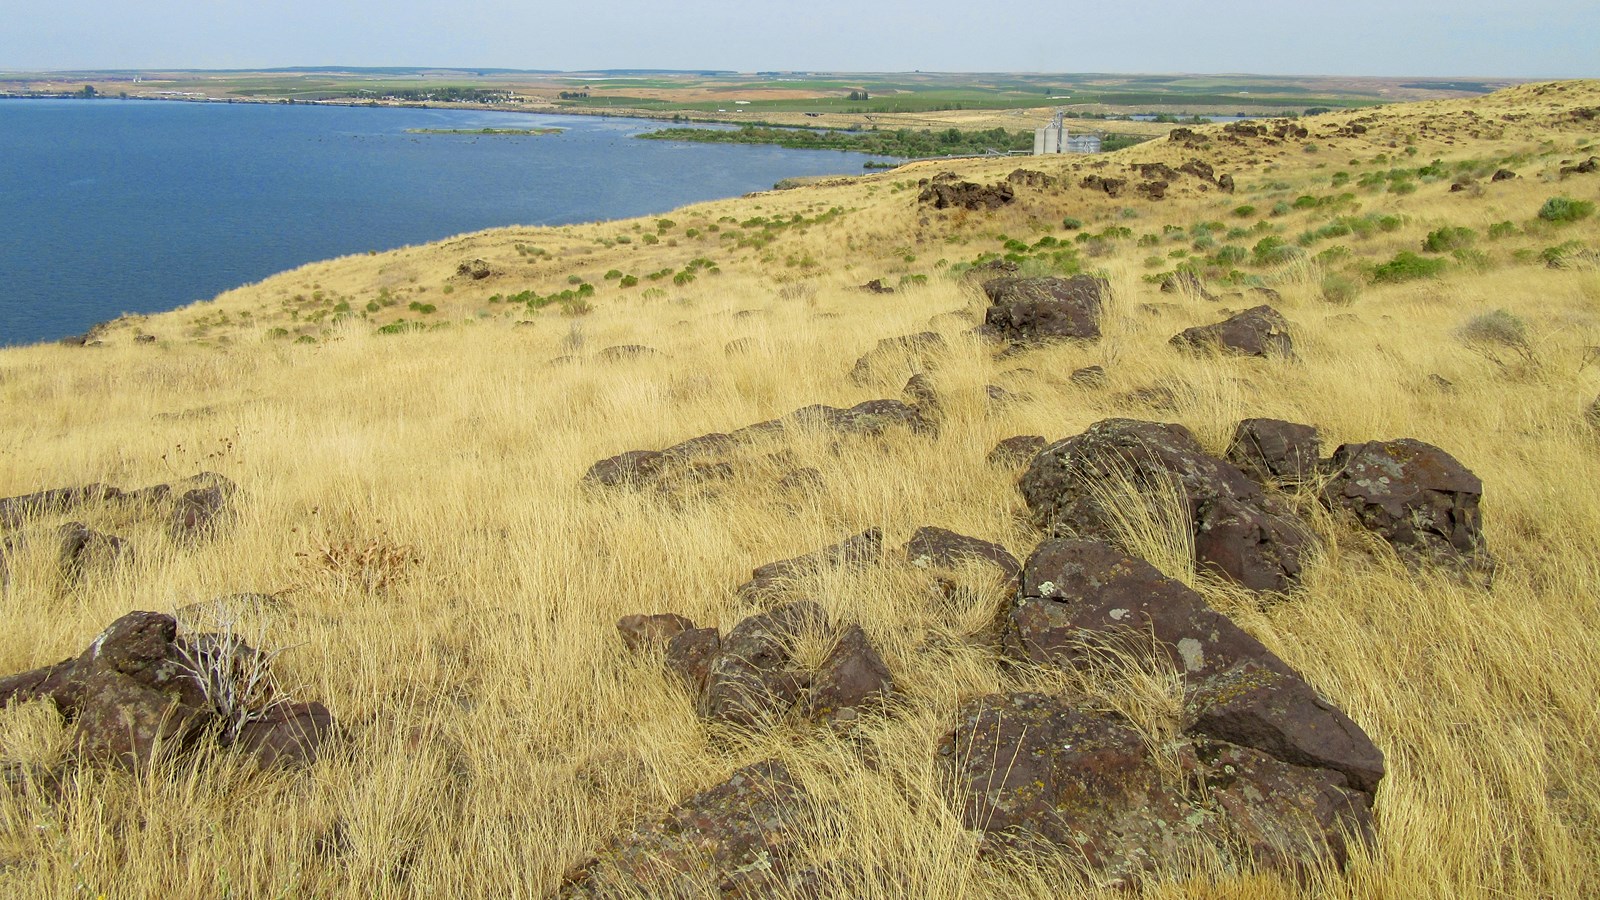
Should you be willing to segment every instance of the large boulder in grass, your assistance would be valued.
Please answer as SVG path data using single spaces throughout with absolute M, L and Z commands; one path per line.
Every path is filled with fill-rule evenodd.
M 1266 418 L 1244 419 L 1238 424 L 1226 453 L 1227 460 L 1260 480 L 1287 486 L 1299 485 L 1310 480 L 1320 472 L 1321 441 L 1317 429 L 1313 426 Z
M 268 657 L 236 639 L 212 634 L 177 635 L 178 621 L 166 614 L 136 611 L 115 620 L 79 657 L 0 680 L 0 707 L 47 698 L 73 727 L 73 741 L 82 757 L 138 769 L 148 766 L 160 752 L 182 753 L 209 739 L 235 747 L 262 766 L 312 762 L 333 728 L 332 715 L 319 703 L 299 703 L 271 695 L 269 682 L 260 707 L 231 706 L 220 699 L 226 688 L 239 688 L 241 676 L 267 676 Z
M 677 897 L 740 897 L 813 896 L 802 892 L 815 877 L 801 862 L 814 830 L 808 826 L 814 805 L 782 761 L 768 760 L 737 770 L 724 781 L 686 799 L 663 814 L 608 842 L 594 857 L 566 873 L 557 896 L 564 898 L 606 898 L 626 896 Z
M 765 728 L 787 713 L 809 686 L 809 676 L 792 663 L 795 643 L 804 636 L 824 634 L 829 628 L 827 615 L 817 604 L 802 600 L 743 620 L 722 639 L 718 654 L 709 661 L 704 688 L 698 700 L 698 712 L 708 720 L 750 729 Z
M 1014 579 L 1020 570 L 1020 564 L 1014 556 L 1001 545 L 933 526 L 924 526 L 916 531 L 904 547 L 907 562 L 914 566 L 925 568 L 952 568 L 969 561 L 985 562 L 997 568 L 1007 581 Z
M 851 381 L 859 386 L 872 383 L 880 372 L 888 370 L 899 376 L 904 374 L 908 367 L 919 370 L 933 367 L 949 348 L 941 335 L 931 331 L 904 335 L 880 340 L 874 348 L 858 358 L 849 376 Z
M 1267 305 L 1261 305 L 1236 314 L 1222 321 L 1209 325 L 1192 327 L 1174 336 L 1169 343 L 1182 349 L 1206 352 L 1214 351 L 1237 355 L 1260 357 L 1292 357 L 1295 353 L 1288 323 L 1278 311 Z
M 1383 755 L 1362 729 L 1268 648 L 1211 607 L 1197 591 L 1163 575 L 1146 561 L 1124 554 L 1103 542 L 1060 539 L 1041 543 L 1024 566 L 1019 597 L 1009 614 L 1004 641 L 1008 655 L 1023 661 L 1089 671 L 1114 657 L 1155 660 L 1184 675 L 1190 731 L 1253 748 L 1290 764 L 1336 771 L 1355 789 L 1373 794 L 1384 774 Z
M 1364 794 L 1348 789 L 1339 773 L 1286 764 L 1267 755 L 1221 741 L 1180 739 L 1163 746 L 1158 760 L 1145 735 L 1125 721 L 1099 711 L 1077 708 L 1064 699 L 1031 692 L 980 696 L 961 706 L 953 729 L 938 743 L 937 761 L 953 788 L 952 800 L 966 826 L 981 831 L 989 846 L 1064 850 L 1077 859 L 1086 879 L 1107 887 L 1133 888 L 1155 870 L 1180 870 L 1209 855 L 1231 864 L 1299 874 L 1347 863 L 1349 838 L 1370 839 L 1374 822 Z
M 1300 558 L 1310 539 L 1305 527 L 1238 468 L 1205 452 L 1184 426 L 1123 419 L 1098 421 L 1082 434 L 1056 442 L 1037 454 L 1018 484 L 1035 522 L 1058 533 L 1118 543 L 1120 517 L 1127 515 L 1126 503 L 1148 503 L 1154 516 L 1191 531 L 1196 562 L 1248 588 L 1260 591 L 1287 591 L 1299 583 Z
M 1480 479 L 1447 452 L 1414 438 L 1341 445 L 1328 465 L 1332 473 L 1321 496 L 1331 509 L 1348 511 L 1363 526 L 1384 539 L 1407 561 L 1444 563 L 1454 565 L 1486 565 L 1488 561 L 1479 506 L 1484 488 Z
M 1068 339 L 1094 341 L 1100 338 L 1100 314 L 1109 295 L 1109 286 L 1105 280 L 1086 275 L 1078 275 L 1070 278 L 999 278 L 984 282 L 983 289 L 991 304 L 986 313 L 982 333 L 1012 342 L 1023 343 Z

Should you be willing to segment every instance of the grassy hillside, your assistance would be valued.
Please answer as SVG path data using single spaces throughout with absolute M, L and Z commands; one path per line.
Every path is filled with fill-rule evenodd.
M 706 728 L 655 659 L 625 653 L 613 624 L 626 613 L 671 611 L 726 629 L 752 610 L 733 593 L 755 565 L 811 550 L 877 524 L 896 548 L 920 525 L 938 525 L 1028 553 L 1038 542 L 1010 471 L 984 461 L 997 440 L 1029 432 L 1060 439 L 1112 415 L 1183 423 L 1217 453 L 1240 418 L 1265 415 L 1318 425 L 1326 444 L 1413 436 L 1445 448 L 1485 481 L 1485 532 L 1499 568 L 1492 586 L 1410 571 L 1343 521 L 1321 515 L 1303 592 L 1266 608 L 1228 586 L 1168 565 L 1349 712 L 1387 754 L 1375 852 L 1303 885 L 1274 876 L 1204 871 L 1148 886 L 1148 897 L 1584 897 L 1600 883 L 1600 639 L 1594 586 L 1600 582 L 1600 433 L 1589 410 L 1600 390 L 1600 218 L 1600 173 L 1561 173 L 1595 154 L 1600 82 L 1564 82 L 1454 100 L 1303 118 L 1305 137 L 1240 136 L 1213 125 L 1102 157 L 1022 160 L 1056 185 L 1017 185 L 1015 202 L 994 211 L 935 210 L 917 198 L 940 164 L 694 206 L 652 219 L 481 232 L 425 246 L 313 264 L 161 316 L 118 319 L 84 345 L 0 350 L 0 496 L 98 481 L 131 488 L 215 470 L 239 484 L 238 518 L 209 543 L 177 545 L 152 522 L 91 508 L 74 516 L 131 541 L 133 559 L 68 584 L 49 550 L 17 552 L 0 606 L 0 675 L 75 655 L 115 616 L 253 591 L 279 598 L 240 613 L 281 655 L 284 682 L 327 704 L 347 729 L 340 748 L 305 773 L 253 773 L 226 756 L 137 776 L 65 762 L 69 736 L 46 703 L 0 710 L 0 759 L 10 772 L 65 772 L 59 792 L 34 775 L 0 785 L 0 897 L 541 897 L 608 838 L 754 761 L 776 755 L 843 812 L 815 856 L 858 864 L 857 896 L 1111 896 L 1076 882 L 1064 860 L 990 858 L 943 802 L 930 754 L 962 699 L 988 691 L 1051 687 L 1058 675 L 998 668 L 987 631 L 1003 593 L 981 570 L 963 573 L 975 601 L 957 610 L 933 600 L 927 572 L 895 564 L 819 578 L 811 596 L 867 629 L 905 692 L 899 710 L 842 738 L 795 724 L 758 737 Z M 852 363 L 881 339 L 930 329 L 945 336 L 950 356 L 930 374 L 945 412 L 938 434 L 835 439 L 807 432 L 769 438 L 724 482 L 666 492 L 596 492 L 578 481 L 594 460 L 770 419 L 806 405 L 898 396 L 910 368 L 852 382 Z M 967 266 L 1007 255 L 1027 273 L 1099 272 L 1113 287 L 1100 343 L 1046 347 L 1003 358 L 969 333 L 986 305 Z M 1278 291 L 1299 360 L 1185 357 L 1166 344 L 1173 333 L 1256 303 L 1255 286 Z M 1234 178 L 1233 193 L 1186 173 L 1151 200 L 1134 165 L 1194 161 Z M 1162 707 L 1135 683 L 1102 685 L 1096 702 L 1154 717 Z M 1180 267 L 1196 272 L 1215 302 L 1157 287 Z M 993 184 L 1020 162 L 960 162 L 960 178 Z M 817 491 L 779 490 L 777 479 L 802 466 L 821 473 Z M 1129 179 L 1120 196 L 1078 186 L 1086 175 Z M 1068 374 L 1092 363 L 1107 371 L 1103 386 L 1079 386 Z M 659 353 L 614 359 L 603 349 L 645 344 Z M 898 289 L 891 295 L 858 290 L 872 278 Z

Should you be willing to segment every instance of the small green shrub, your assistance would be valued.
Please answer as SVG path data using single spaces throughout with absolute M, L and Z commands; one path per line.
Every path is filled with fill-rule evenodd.
M 1573 199 L 1565 197 L 1551 197 L 1543 204 L 1537 214 L 1539 219 L 1554 223 L 1562 224 L 1576 222 L 1592 215 L 1595 207 L 1593 202 Z
M 1482 345 L 1512 348 L 1526 348 L 1528 344 L 1528 327 L 1520 317 L 1503 309 L 1497 309 L 1472 318 L 1457 331 L 1457 336 L 1469 345 Z
M 1072 217 L 1065 217 L 1062 222 L 1062 227 L 1064 230 L 1073 231 L 1081 229 L 1084 225 L 1082 220 Z
M 619 282 L 619 286 L 626 288 L 636 286 L 638 283 L 638 279 L 635 275 L 629 274 L 622 277 Z
M 1492 239 L 1498 239 L 1513 236 L 1518 232 L 1517 226 L 1513 223 L 1509 221 L 1504 221 L 1490 225 L 1488 231 L 1488 236 Z
M 414 301 L 409 304 L 409 309 L 420 314 L 431 314 L 436 312 L 437 308 L 435 305 L 418 301 Z
M 641 236 L 641 240 L 644 244 L 651 245 L 659 243 L 659 239 L 654 233 L 646 233 Z
M 1539 254 L 1539 259 L 1551 268 L 1563 268 L 1569 264 L 1572 257 L 1578 254 L 1584 249 L 1584 245 L 1579 241 L 1573 240 L 1557 245 L 1544 248 Z
M 1372 271 L 1372 280 L 1376 283 L 1395 283 L 1435 276 L 1444 271 L 1448 264 L 1442 259 L 1422 257 L 1410 251 L 1401 251 L 1392 259 L 1375 267 Z
M 1252 259 L 1255 265 L 1262 266 L 1280 264 L 1293 258 L 1299 251 L 1295 248 L 1276 236 L 1268 236 L 1257 242 L 1252 249 Z
M 1245 249 L 1236 245 L 1225 245 L 1217 250 L 1212 257 L 1213 261 L 1219 265 L 1229 267 L 1242 263 L 1249 255 Z
M 1470 246 L 1477 238 L 1476 232 L 1469 228 L 1457 226 L 1447 226 L 1428 233 L 1423 243 L 1423 249 L 1428 252 L 1439 253 L 1462 249 Z
M 1329 273 L 1322 278 L 1320 285 L 1321 293 L 1324 299 L 1328 302 L 1340 305 L 1346 305 L 1352 303 L 1359 294 L 1361 285 L 1357 280 L 1341 273 Z

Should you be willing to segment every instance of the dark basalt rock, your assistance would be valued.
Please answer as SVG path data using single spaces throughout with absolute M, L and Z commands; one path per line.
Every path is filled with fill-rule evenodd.
M 1026 463 L 1047 445 L 1048 441 L 1042 435 L 1018 435 L 1001 440 L 988 454 L 987 461 L 992 465 L 1012 467 Z
M 1255 418 L 1242 420 L 1236 428 L 1226 455 L 1227 460 L 1259 479 L 1284 485 L 1297 485 L 1312 479 L 1320 470 L 1321 441 L 1316 427 L 1273 419 Z
M 175 755 L 193 748 L 202 738 L 213 737 L 240 749 L 262 766 L 313 761 L 332 726 L 332 718 L 321 704 L 272 701 L 241 722 L 225 721 L 202 687 L 196 672 L 222 672 L 248 657 L 259 665 L 267 664 L 255 650 L 237 642 L 219 641 L 215 635 L 199 634 L 178 638 L 175 618 L 155 612 L 132 612 L 111 623 L 78 658 L 0 680 L 0 707 L 47 698 L 72 726 L 73 741 L 81 757 L 139 769 L 150 765 L 159 751 Z
M 952 568 L 972 559 L 989 563 L 1000 569 L 1007 580 L 1015 579 L 1022 565 L 1001 545 L 932 526 L 924 526 L 916 531 L 904 547 L 907 562 L 917 567 Z
M 694 622 L 678 614 L 636 614 L 623 617 L 617 622 L 617 627 L 625 648 L 632 652 L 638 652 L 667 645 L 678 634 L 695 628 Z
M 1479 506 L 1483 489 L 1481 480 L 1441 448 L 1412 439 L 1341 445 L 1328 464 L 1332 474 L 1323 491 L 1323 502 L 1332 509 L 1349 511 L 1362 526 L 1383 538 L 1409 561 L 1481 566 L 1488 563 Z
M 1008 184 L 1003 182 L 990 185 L 981 185 L 968 181 L 951 182 L 935 180 L 919 194 L 918 201 L 938 209 L 959 208 L 974 211 L 994 210 L 1013 202 L 1015 198 L 1014 189 Z
M 1210 325 L 1192 327 L 1174 336 L 1170 343 L 1183 349 L 1220 351 L 1240 355 L 1261 357 L 1274 356 L 1292 357 L 1295 353 L 1287 321 L 1272 306 L 1262 305 L 1231 316 L 1227 319 Z
M 1110 288 L 1104 280 L 1084 275 L 1068 278 L 1002 278 L 984 282 L 983 289 L 991 304 L 986 313 L 982 331 L 990 336 L 1021 343 L 1065 339 L 1096 340 L 1100 337 L 1099 318 Z
M 666 660 L 669 671 L 674 672 L 697 698 L 703 690 L 710 672 L 711 660 L 721 651 L 721 638 L 716 628 L 691 628 L 680 632 L 671 638 L 667 645 Z
M 1217 298 L 1206 290 L 1199 277 L 1192 271 L 1185 269 L 1172 274 L 1161 282 L 1160 291 L 1164 293 L 1179 293 L 1199 299 L 1213 301 Z
M 1131 652 L 1161 658 L 1192 681 L 1221 673 L 1246 660 L 1287 676 L 1295 673 L 1258 641 L 1209 606 L 1198 593 L 1177 580 L 1166 577 L 1147 562 L 1099 541 L 1059 539 L 1043 542 L 1023 565 L 1019 598 L 1009 615 L 1005 644 L 1008 654 L 1019 660 L 1079 669 L 1091 665 L 1102 651 Z
M 1058 182 L 1056 178 L 1037 171 L 1019 168 L 1010 173 L 1005 180 L 1014 185 L 1042 189 L 1054 188 Z
M 861 709 L 883 704 L 893 693 L 894 685 L 891 673 L 859 625 L 851 624 L 840 636 L 834 648 L 809 679 L 810 689 L 804 713 L 810 719 L 831 724 L 851 722 L 858 718 Z
M 1069 378 L 1072 383 L 1082 387 L 1098 387 L 1105 383 L 1107 376 L 1103 367 L 1097 364 L 1077 369 L 1071 372 Z
M 1018 484 L 1035 522 L 1060 533 L 1117 542 L 1117 517 L 1102 504 L 1132 499 L 1106 496 L 1107 486 L 1127 482 L 1140 496 L 1164 509 L 1176 502 L 1181 508 L 1167 511 L 1187 518 L 1193 533 L 1196 561 L 1255 591 L 1286 591 L 1299 582 L 1300 556 L 1310 537 L 1302 525 L 1239 469 L 1206 453 L 1183 426 L 1111 418 L 1094 424 L 1083 434 L 1054 443 L 1036 455 Z
M 744 599 L 756 599 L 781 595 L 789 582 L 821 571 L 846 567 L 860 567 L 874 564 L 880 559 L 882 551 L 882 530 L 874 527 L 840 542 L 803 555 L 765 564 L 753 570 L 751 579 L 739 587 L 737 593 Z
M 1127 183 L 1127 179 L 1117 178 L 1111 178 L 1095 175 L 1089 175 L 1080 180 L 1080 187 L 1085 189 L 1101 191 L 1113 198 L 1120 197 Z
M 768 760 L 737 770 L 726 781 L 684 800 L 656 820 L 639 825 L 629 833 L 607 843 L 595 857 L 565 874 L 558 896 L 568 898 L 639 896 L 681 898 L 700 897 L 749 898 L 798 896 L 814 876 L 801 865 L 810 830 L 806 827 L 814 805 L 781 761 Z
M 237 490 L 233 482 L 221 475 L 207 472 L 196 476 L 189 482 L 198 485 L 180 494 L 177 500 L 169 524 L 169 533 L 175 541 L 192 542 L 212 535 L 231 511 L 230 504 Z

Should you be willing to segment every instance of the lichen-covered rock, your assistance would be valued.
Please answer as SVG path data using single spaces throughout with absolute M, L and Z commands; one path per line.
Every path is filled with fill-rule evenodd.
M 1013 467 L 1028 462 L 1049 443 L 1042 435 L 1018 435 L 1003 439 L 989 452 L 986 458 L 991 465 Z
M 1015 557 L 1001 545 L 932 526 L 925 526 L 918 529 L 904 547 L 906 559 L 911 565 L 921 567 L 955 567 L 970 559 L 990 563 L 999 569 L 1007 580 L 1015 578 L 1022 567 Z
M 705 685 L 709 675 L 711 662 L 721 650 L 721 638 L 716 628 L 690 628 L 679 633 L 670 639 L 666 648 L 666 663 L 669 670 L 677 675 L 694 696 L 698 698 Z
M 1104 542 L 1057 538 L 1040 544 L 1022 567 L 1019 598 L 1010 612 L 1005 642 L 1009 654 L 1018 659 L 1073 668 L 1091 667 L 1103 650 L 1161 657 L 1192 681 L 1223 672 L 1247 660 L 1289 676 L 1294 672 L 1265 646 L 1209 606 L 1201 595 L 1181 582 L 1167 577 L 1141 558 L 1128 555 Z
M 91 572 L 108 568 L 122 561 L 131 555 L 131 549 L 123 538 L 96 531 L 78 522 L 69 522 L 55 530 L 59 548 L 59 568 L 63 577 L 69 581 L 76 581 Z
M 990 844 L 1027 850 L 1047 844 L 1081 853 L 1086 873 L 1099 882 L 1130 887 L 1155 868 L 1179 866 L 1186 857 L 1203 848 L 1215 814 L 1190 804 L 1152 760 L 1142 734 L 1127 725 L 1077 709 L 1058 699 L 1032 692 L 981 696 L 965 703 L 958 712 L 954 729 L 941 740 L 936 753 L 955 786 L 959 814 L 966 827 L 981 830 Z
M 1087 879 L 1107 887 L 1135 888 L 1153 870 L 1180 871 L 1204 857 L 1214 857 L 1226 865 L 1248 864 L 1293 875 L 1347 863 L 1350 838 L 1370 840 L 1373 822 L 1366 796 L 1346 787 L 1340 773 L 1290 765 L 1259 752 L 1220 741 L 1180 739 L 1161 748 L 1164 758 L 1158 761 L 1142 732 L 1103 713 L 1077 708 L 1064 700 L 1034 692 L 979 696 L 960 707 L 955 726 L 937 746 L 938 761 L 954 787 L 953 800 L 966 826 L 983 832 L 989 846 L 1035 850 L 1047 845 L 1077 856 Z
M 746 898 L 791 896 L 811 875 L 801 863 L 813 819 L 813 803 L 782 762 L 770 759 L 735 771 L 726 781 L 688 798 L 658 818 L 608 842 L 594 858 L 568 872 L 558 895 L 564 898 L 643 896 L 670 898 Z
M 1413 438 L 1342 445 L 1335 452 L 1329 466 L 1332 474 L 1322 493 L 1325 504 L 1336 510 L 1348 510 L 1362 526 L 1381 537 L 1411 562 L 1440 562 L 1454 565 L 1485 564 L 1487 557 L 1479 506 L 1483 489 L 1481 480 L 1444 450 Z
M 983 289 L 991 304 L 986 312 L 982 331 L 991 336 L 1018 343 L 1071 339 L 1092 341 L 1100 338 L 1099 318 L 1110 289 L 1104 280 L 1086 275 L 1078 275 L 1070 278 L 999 278 L 984 282 Z
M 643 450 L 634 450 L 601 460 L 592 465 L 584 477 L 584 482 L 611 487 L 625 486 L 636 487 L 652 480 L 657 476 L 667 461 L 666 455 L 659 451 Z
M 1186 700 L 1192 723 L 1190 731 L 1259 750 L 1275 758 L 1294 765 L 1336 771 L 1346 777 L 1350 786 L 1371 796 L 1386 772 L 1383 755 L 1360 727 L 1296 675 L 1246 658 L 1224 671 L 1196 681 Z
M 1098 421 L 1082 434 L 1052 444 L 1036 455 L 1018 484 L 1035 522 L 1059 533 L 1114 542 L 1120 540 L 1116 505 L 1138 501 L 1115 491 L 1123 487 L 1144 499 L 1158 516 L 1189 522 L 1197 562 L 1255 591 L 1287 591 L 1299 582 L 1301 554 L 1310 538 L 1303 526 L 1238 468 L 1205 452 L 1187 429 L 1179 425 L 1124 419 Z
M 1265 418 L 1252 418 L 1241 421 L 1236 428 L 1226 455 L 1228 461 L 1261 480 L 1288 486 L 1305 483 L 1320 471 L 1321 442 L 1317 429 L 1312 426 Z
M 1224 826 L 1227 843 L 1262 868 L 1302 877 L 1330 862 L 1338 870 L 1347 865 L 1353 844 L 1371 844 L 1375 835 L 1369 795 L 1347 788 L 1341 775 L 1332 771 L 1291 765 L 1260 752 L 1219 741 L 1197 740 L 1194 750 L 1202 765 L 1206 794 Z
M 1262 357 L 1290 357 L 1294 355 L 1293 344 L 1288 323 L 1278 311 L 1267 305 L 1261 305 L 1236 314 L 1222 321 L 1209 325 L 1192 327 L 1174 336 L 1169 343 L 1184 349 L 1203 351 L 1218 351 L 1239 355 Z

